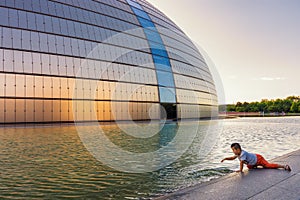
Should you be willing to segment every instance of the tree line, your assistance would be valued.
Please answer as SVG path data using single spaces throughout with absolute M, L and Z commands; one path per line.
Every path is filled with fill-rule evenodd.
M 271 100 L 263 99 L 262 101 L 258 102 L 250 102 L 252 103 L 244 102 L 245 103 L 238 102 L 235 104 L 226 105 L 226 108 L 227 112 L 257 112 L 272 113 L 276 112 L 281 113 L 300 113 L 300 96 L 289 96 L 288 98 L 282 99 Z

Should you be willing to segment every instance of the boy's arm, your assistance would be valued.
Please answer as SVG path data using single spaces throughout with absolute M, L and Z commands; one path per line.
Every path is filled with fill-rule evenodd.
M 240 170 L 236 171 L 237 172 L 243 172 L 243 168 L 244 162 L 242 161 L 240 161 Z
M 235 156 L 229 157 L 227 157 L 221 160 L 221 162 L 224 162 L 226 160 L 233 160 L 237 158 L 236 154 Z

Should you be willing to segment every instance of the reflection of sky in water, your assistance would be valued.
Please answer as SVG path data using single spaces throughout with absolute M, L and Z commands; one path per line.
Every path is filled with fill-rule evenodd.
M 91 156 L 82 144 L 74 126 L 47 126 L 32 128 L 0 128 L 0 141 L 1 191 L 0 198 L 7 197 L 46 198 L 75 197 L 123 199 L 128 196 L 133 198 L 154 196 L 169 192 L 223 175 L 238 167 L 238 161 L 219 163 L 223 157 L 232 155 L 230 144 L 234 142 L 240 142 L 243 147 L 250 152 L 259 153 L 269 159 L 276 157 L 295 150 L 300 141 L 300 117 L 290 118 L 252 118 L 217 121 L 208 126 L 209 122 L 200 122 L 201 125 L 190 148 L 174 163 L 160 170 L 153 172 L 137 174 L 118 172 L 105 166 Z M 137 138 L 123 133 L 129 131 L 140 131 L 139 127 L 123 124 L 121 129 L 113 125 L 102 126 L 105 133 L 114 144 L 132 152 L 143 152 L 154 151 L 163 146 L 168 145 L 175 136 L 174 132 L 178 128 L 176 124 L 167 124 L 159 134 L 153 135 L 149 138 Z M 140 127 L 149 132 L 160 129 L 160 125 L 147 126 L 141 122 Z M 181 125 L 188 131 L 197 122 L 188 122 Z M 209 148 L 210 143 L 217 143 L 213 149 Z M 176 149 L 168 155 L 172 156 L 176 153 Z M 86 126 L 87 134 L 89 134 L 90 127 Z M 212 137 L 204 137 L 208 134 Z M 182 139 L 182 144 L 186 141 Z M 220 134 L 218 138 L 218 130 Z

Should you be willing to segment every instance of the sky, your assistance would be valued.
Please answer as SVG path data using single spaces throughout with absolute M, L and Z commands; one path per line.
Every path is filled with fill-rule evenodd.
M 285 98 L 292 95 L 300 96 L 300 11 L 300 0 L 189 0 L 148 0 L 150 3 L 163 12 L 173 21 L 199 46 L 206 52 L 215 65 L 221 81 L 216 77 L 217 85 L 222 85 L 224 89 L 222 93 L 218 88 L 221 97 L 224 92 L 225 97 L 218 100 L 220 104 L 228 104 L 247 101 L 247 102 L 260 101 L 263 99 L 270 99 Z

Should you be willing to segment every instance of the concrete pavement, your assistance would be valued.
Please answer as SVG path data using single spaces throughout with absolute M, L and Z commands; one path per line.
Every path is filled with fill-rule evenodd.
M 243 200 L 247 199 L 252 200 L 270 199 L 295 200 L 300 200 L 300 150 L 296 151 L 272 160 L 274 163 L 284 164 L 288 163 L 291 167 L 292 171 L 290 172 L 280 169 L 255 169 L 246 171 L 243 173 L 233 173 L 217 179 L 191 187 L 157 198 L 157 200 L 171 200 L 175 199 L 186 200 L 225 200 L 230 199 L 239 200 Z

